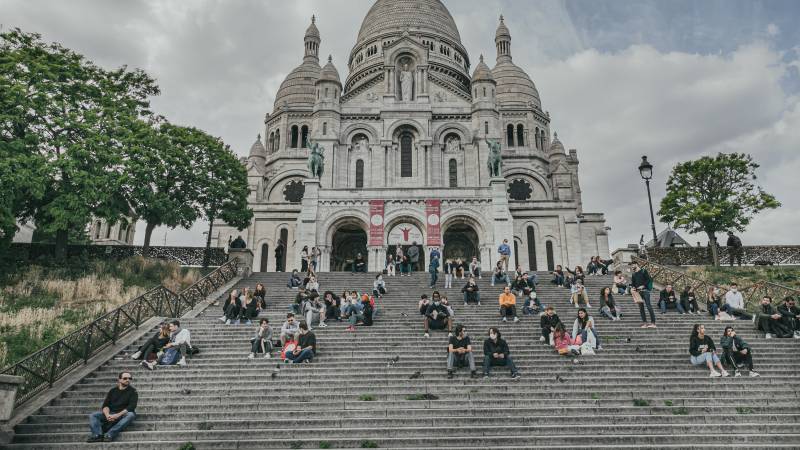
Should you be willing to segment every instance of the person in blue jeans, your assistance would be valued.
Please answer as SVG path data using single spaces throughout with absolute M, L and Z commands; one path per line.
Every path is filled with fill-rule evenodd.
M 633 274 L 631 278 L 631 289 L 636 289 L 641 297 L 641 302 L 637 302 L 640 312 L 642 323 L 641 328 L 656 328 L 656 318 L 650 300 L 650 293 L 652 289 L 652 279 L 647 271 L 642 268 L 636 262 L 631 266 Z M 645 313 L 645 308 L 650 312 L 651 323 L 647 324 L 647 317 Z
M 294 349 L 285 353 L 284 363 L 292 363 L 296 364 L 305 362 L 310 363 L 315 355 L 316 347 L 316 338 L 313 332 L 310 331 L 307 323 L 304 321 L 299 324 L 299 335 L 298 342 Z
M 138 401 L 138 393 L 130 384 L 132 380 L 131 372 L 122 372 L 118 374 L 117 385 L 108 392 L 103 403 L 101 410 L 89 415 L 89 420 L 91 435 L 86 441 L 90 443 L 99 442 L 113 442 L 121 432 L 135 420 L 136 416 L 135 411 Z
M 676 292 L 670 284 L 667 284 L 664 289 L 660 291 L 659 298 L 659 307 L 662 314 L 666 313 L 667 309 L 673 308 L 677 309 L 679 314 L 685 314 L 686 312 L 682 305 Z
M 438 280 L 438 276 L 439 258 L 434 256 L 434 252 L 431 252 L 431 256 L 428 269 L 430 276 L 430 283 L 429 287 L 434 288 Z M 438 254 L 438 251 L 435 252 Z
M 510 369 L 512 379 L 516 380 L 520 378 L 518 370 L 514 363 L 510 353 L 509 348 L 505 340 L 501 338 L 499 328 L 493 327 L 489 329 L 489 336 L 484 342 L 483 348 L 484 356 L 483 368 L 484 374 L 484 378 L 489 378 L 492 366 L 502 366 Z

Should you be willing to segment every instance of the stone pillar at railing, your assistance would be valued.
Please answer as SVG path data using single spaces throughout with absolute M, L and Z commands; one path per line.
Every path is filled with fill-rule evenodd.
M 614 262 L 614 267 L 618 269 L 622 266 L 632 263 L 632 258 L 639 255 L 639 250 L 638 245 L 634 244 L 630 244 L 625 248 L 621 248 L 617 249 L 612 252 L 612 258 Z
M 234 259 L 238 260 L 237 268 L 238 272 L 242 277 L 246 277 L 250 275 L 252 271 L 254 257 L 253 252 L 249 249 L 229 249 L 229 259 Z
M 6 444 L 10 442 L 13 436 L 13 429 L 7 425 L 14 410 L 17 389 L 24 381 L 23 377 L 8 375 L 0 375 L 0 444 Z

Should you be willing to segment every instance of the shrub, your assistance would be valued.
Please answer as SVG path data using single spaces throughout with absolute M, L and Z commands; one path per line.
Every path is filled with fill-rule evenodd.
M 375 400 L 375 396 L 371 394 L 362 394 L 359 398 L 360 401 L 373 401 Z
M 360 447 L 363 448 L 377 448 L 379 447 L 377 443 L 373 441 L 367 440 L 365 440 L 361 442 Z
M 633 399 L 633 405 L 639 407 L 645 407 L 650 405 L 649 401 L 642 399 Z
M 672 410 L 672 414 L 675 415 L 688 415 L 688 409 L 685 407 L 681 407 L 679 408 L 675 408 Z
M 669 407 L 673 406 L 673 401 L 669 400 L 664 400 L 664 405 Z
M 332 446 L 330 442 L 326 441 L 320 441 L 319 446 L 320 449 L 330 449 Z

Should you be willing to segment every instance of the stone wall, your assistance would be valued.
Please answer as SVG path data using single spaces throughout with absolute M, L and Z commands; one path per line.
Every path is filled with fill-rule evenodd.
M 142 255 L 142 246 L 106 245 L 68 245 L 67 250 L 67 257 L 76 257 L 118 259 Z M 150 246 L 149 257 L 152 258 L 178 262 L 181 266 L 202 266 L 206 247 L 184 247 L 162 246 Z M 55 246 L 51 244 L 40 244 L 12 243 L 9 251 L 17 261 L 27 261 L 46 260 L 55 256 Z M 210 248 L 209 266 L 220 266 L 228 259 L 224 248 Z

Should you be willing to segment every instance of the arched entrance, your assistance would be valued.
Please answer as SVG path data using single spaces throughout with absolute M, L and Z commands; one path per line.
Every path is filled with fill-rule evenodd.
M 387 254 L 395 256 L 399 246 L 405 255 L 408 255 L 410 247 L 416 247 L 419 255 L 416 267 L 416 271 L 423 271 L 427 270 L 426 261 L 426 251 L 423 245 L 425 240 L 422 230 L 415 224 L 415 221 L 409 219 L 407 220 L 401 220 L 392 226 L 387 236 Z
M 265 242 L 261 247 L 261 254 L 259 272 L 268 272 L 269 249 L 269 245 Z
M 444 247 L 442 256 L 446 259 L 461 259 L 467 262 L 471 261 L 472 257 L 476 256 L 480 259 L 478 234 L 471 225 L 462 222 L 454 224 L 447 228 L 444 233 L 443 238 Z
M 332 239 L 330 262 L 330 271 L 347 271 L 352 270 L 352 264 L 356 257 L 360 253 L 368 264 L 367 241 L 367 233 L 359 226 L 352 223 L 346 223 L 338 228 L 334 233 Z

